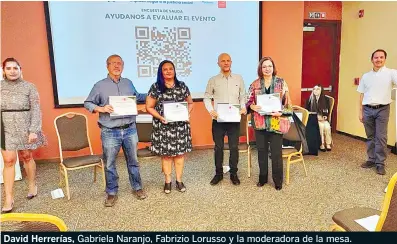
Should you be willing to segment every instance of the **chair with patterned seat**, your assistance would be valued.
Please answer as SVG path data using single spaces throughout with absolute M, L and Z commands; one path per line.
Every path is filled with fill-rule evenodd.
M 70 193 L 68 175 L 68 171 L 81 169 L 91 167 L 94 169 L 94 182 L 96 181 L 97 167 L 100 171 L 103 179 L 103 187 L 106 188 L 106 183 L 104 169 L 104 164 L 102 159 L 99 155 L 94 155 L 91 144 L 88 129 L 88 123 L 86 115 L 73 112 L 69 112 L 59 116 L 54 119 L 54 123 L 58 139 L 60 158 L 60 185 L 62 185 L 64 176 L 67 197 L 70 201 Z M 77 151 L 89 148 L 89 154 L 83 156 L 64 158 L 63 153 L 65 151 Z

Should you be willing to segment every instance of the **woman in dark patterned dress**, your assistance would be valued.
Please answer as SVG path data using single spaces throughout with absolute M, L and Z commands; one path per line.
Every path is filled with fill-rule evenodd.
M 1 81 L 1 149 L 4 165 L 3 173 L 5 198 L 4 205 L 2 209 L 3 213 L 12 212 L 14 200 L 13 188 L 15 175 L 14 169 L 17 156 L 17 151 L 19 151 L 19 157 L 24 163 L 27 174 L 28 184 L 29 189 L 27 198 L 31 199 L 37 195 L 37 189 L 35 177 L 36 175 L 36 165 L 32 155 L 32 151 L 46 144 L 46 140 L 42 133 L 42 121 L 40 107 L 39 96 L 35 86 L 31 83 L 23 80 L 21 76 L 21 68 L 17 60 L 13 58 L 7 58 L 2 64 L 4 80 Z
M 167 194 L 171 192 L 171 183 L 172 163 L 174 163 L 176 178 L 176 187 L 178 191 L 185 192 L 186 188 L 182 181 L 182 177 L 184 165 L 184 155 L 192 150 L 191 134 L 189 121 L 177 122 L 168 122 L 164 117 L 163 103 L 166 101 L 177 102 L 181 102 L 188 101 L 189 116 L 193 108 L 193 101 L 189 90 L 185 83 L 178 80 L 176 76 L 174 64 L 170 61 L 166 60 L 160 63 L 157 76 L 157 82 L 152 85 L 148 93 L 146 104 L 146 109 L 153 117 L 153 129 L 151 137 L 152 142 L 150 150 L 161 157 L 162 165 L 162 170 L 165 176 L 165 181 L 164 192 Z

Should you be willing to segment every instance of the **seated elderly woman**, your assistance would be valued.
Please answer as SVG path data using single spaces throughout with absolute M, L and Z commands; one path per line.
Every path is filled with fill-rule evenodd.
M 310 97 L 306 103 L 306 109 L 312 112 L 316 112 L 317 114 L 321 139 L 321 143 L 320 150 L 324 152 L 327 151 L 331 151 L 331 145 L 332 141 L 331 132 L 331 128 L 330 124 L 328 120 L 330 111 L 330 102 L 328 98 L 324 95 L 323 91 L 323 87 L 320 85 L 316 85 L 313 89 L 313 91 Z

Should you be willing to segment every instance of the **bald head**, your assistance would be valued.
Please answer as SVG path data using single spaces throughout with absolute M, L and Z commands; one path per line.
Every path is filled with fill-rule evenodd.
M 231 60 L 231 58 L 229 54 L 227 53 L 221 53 L 218 57 L 218 62 L 219 62 L 223 59 L 227 59 Z
M 230 71 L 231 65 L 232 63 L 230 55 L 226 53 L 221 53 L 218 58 L 218 65 L 223 73 L 229 73 Z

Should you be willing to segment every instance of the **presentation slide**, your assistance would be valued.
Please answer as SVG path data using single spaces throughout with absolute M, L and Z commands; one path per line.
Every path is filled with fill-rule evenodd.
M 56 89 L 57 106 L 83 104 L 94 84 L 107 76 L 106 58 L 114 53 L 120 55 L 124 61 L 124 70 L 121 77 L 129 78 L 140 93 L 147 93 L 151 85 L 156 81 L 158 65 L 163 59 L 171 60 L 175 65 L 178 79 L 185 82 L 191 91 L 193 98 L 203 98 L 206 86 L 209 79 L 220 72 L 217 62 L 219 54 L 225 52 L 230 54 L 232 59 L 232 72 L 243 76 L 246 87 L 257 77 L 257 66 L 259 59 L 259 2 L 195 1 L 170 1 L 90 2 L 68 2 L 48 1 L 47 20 L 51 29 L 51 40 L 52 44 L 54 85 Z

